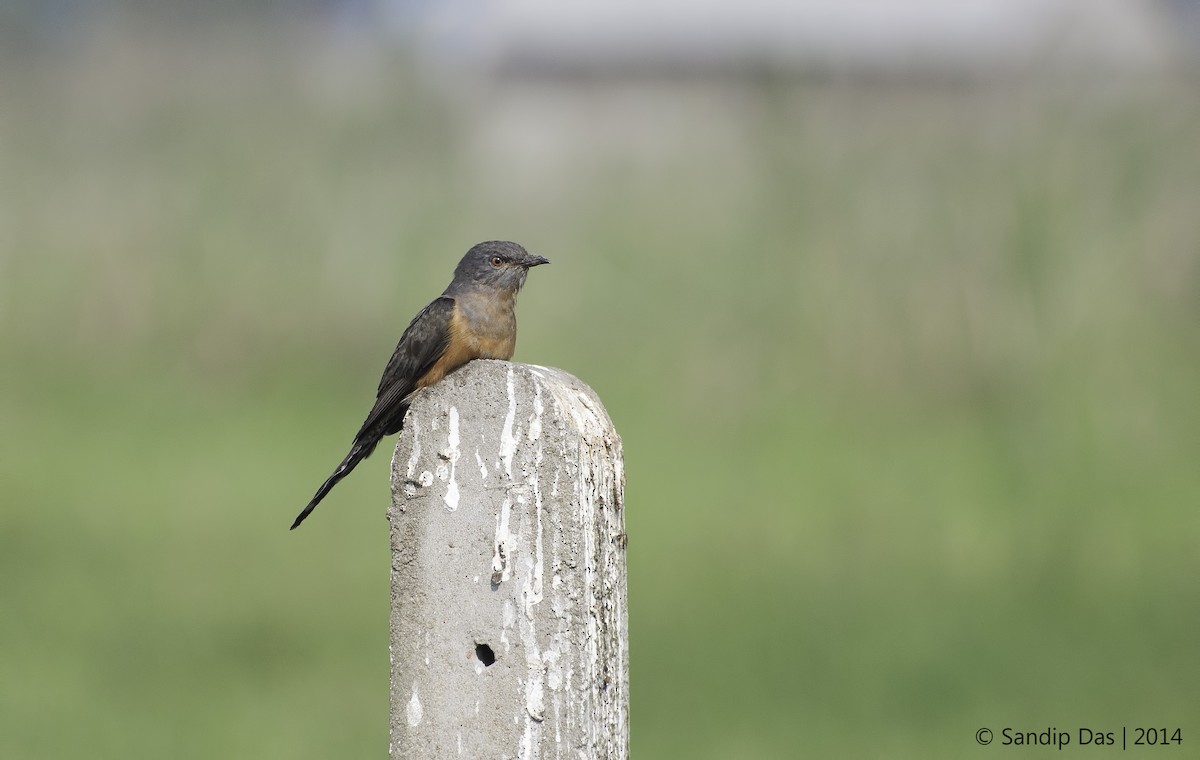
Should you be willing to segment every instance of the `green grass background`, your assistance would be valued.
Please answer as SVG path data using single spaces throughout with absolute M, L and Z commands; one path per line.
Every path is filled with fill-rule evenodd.
M 0 758 L 382 758 L 387 748 L 387 443 L 300 530 L 288 523 L 344 452 L 397 337 L 411 315 L 444 286 L 460 253 L 479 239 L 515 238 L 554 262 L 534 272 L 521 299 L 518 360 L 564 367 L 596 388 L 624 438 L 627 475 L 633 755 L 638 758 L 961 757 L 1005 750 L 975 745 L 975 730 L 1181 725 L 1186 747 L 1200 741 L 1200 402 L 1200 103 L 1194 81 L 921 82 L 770 79 L 587 87 L 563 82 L 533 86 L 418 76 L 407 59 L 264 41 L 252 31 L 210 37 L 140 36 L 7 56 L 0 92 Z

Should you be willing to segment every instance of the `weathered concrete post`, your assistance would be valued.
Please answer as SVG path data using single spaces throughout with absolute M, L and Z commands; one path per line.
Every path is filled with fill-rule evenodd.
M 420 394 L 409 413 L 392 462 L 393 505 L 387 513 L 391 526 L 391 758 L 405 760 L 535 758 L 623 760 L 628 756 L 628 665 L 622 443 L 592 389 L 561 370 L 497 361 L 474 361 Z

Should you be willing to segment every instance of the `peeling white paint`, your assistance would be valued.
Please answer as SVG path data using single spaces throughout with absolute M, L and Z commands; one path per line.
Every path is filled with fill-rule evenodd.
M 515 394 L 513 369 L 510 365 L 507 372 L 507 386 L 508 408 L 500 438 L 500 458 L 503 463 L 505 471 L 510 479 L 512 476 L 512 460 L 516 450 L 516 440 L 513 430 L 516 412 L 516 399 Z
M 525 651 L 527 674 L 525 681 L 524 705 L 528 718 L 538 722 L 543 721 L 545 712 L 543 681 L 543 667 L 541 657 L 537 646 L 536 633 L 531 615 L 521 622 L 522 645 Z
M 554 711 L 554 723 L 556 748 L 558 755 L 561 755 L 562 733 L 563 723 L 561 715 L 561 706 L 562 698 L 560 694 L 556 694 L 553 699 Z
M 520 748 L 518 757 L 522 760 L 531 760 L 533 757 L 532 750 L 533 746 L 532 725 L 527 723 L 520 742 Z
M 412 451 L 407 462 L 406 479 L 412 480 L 417 465 L 420 460 L 421 455 L 420 434 L 420 426 L 413 426 L 413 440 Z
M 515 606 L 510 599 L 505 599 L 503 606 L 502 615 L 501 642 L 504 647 L 504 651 L 507 656 L 511 649 L 511 642 L 508 637 L 508 632 L 514 625 L 516 621 L 516 613 Z
M 534 386 L 533 413 L 528 424 L 527 439 L 531 442 L 536 442 L 541 435 L 543 406 L 541 398 L 541 385 L 535 381 Z
M 556 691 L 560 689 L 562 685 L 562 668 L 558 651 L 554 649 L 548 649 L 542 653 L 542 660 L 546 666 L 546 684 L 551 690 Z
M 475 451 L 475 458 L 479 466 L 482 480 L 486 480 L 488 475 L 488 471 L 485 463 L 480 454 L 478 446 Z
M 459 487 L 455 477 L 456 464 L 460 456 L 459 443 L 459 419 L 457 407 L 450 406 L 449 413 L 448 449 L 449 470 L 447 491 L 444 500 L 447 510 L 452 512 L 457 510 L 459 503 Z
M 415 728 L 421 723 L 423 716 L 423 711 L 421 702 L 418 695 L 417 684 L 415 681 L 413 684 L 412 696 L 407 705 L 406 712 L 407 721 L 410 726 Z
M 533 552 L 523 555 L 521 592 L 522 614 L 518 620 L 521 642 L 525 657 L 526 671 L 523 679 L 525 723 L 522 745 L 523 756 L 531 757 L 532 748 L 540 746 L 541 725 L 545 718 L 545 668 L 540 650 L 536 624 L 538 617 L 537 609 L 543 598 L 544 556 L 544 531 L 541 494 L 539 485 L 540 465 L 543 459 L 543 445 L 540 440 L 542 408 L 540 385 L 534 380 L 534 412 L 530 418 L 526 439 L 534 445 L 526 482 L 522 484 L 532 495 L 532 516 L 528 509 L 522 509 L 522 536 L 530 534 L 525 545 L 532 543 Z M 524 506 L 531 502 L 524 493 L 518 492 L 517 503 Z
M 431 486 L 434 480 L 433 473 L 427 470 L 421 472 L 418 478 L 418 483 L 423 487 L 427 487 Z
M 509 558 L 511 550 L 516 538 L 510 531 L 510 524 L 512 501 L 507 497 L 503 500 L 500 512 L 497 517 L 497 524 L 494 543 L 494 555 L 492 565 L 493 572 L 492 579 L 493 584 L 500 584 L 508 581 L 511 575 Z
M 535 555 L 533 559 L 533 572 L 532 585 L 528 590 L 527 607 L 540 603 L 543 597 L 544 557 L 544 532 L 542 519 L 543 513 L 542 497 L 540 488 L 539 473 L 543 458 L 542 446 L 539 442 L 535 449 L 534 456 L 534 466 L 529 476 L 529 485 L 534 498 L 534 511 L 536 523 L 535 546 Z M 541 408 L 539 400 L 537 417 L 540 421 Z M 532 609 L 527 612 L 532 620 Z M 535 383 L 535 389 L 539 388 Z

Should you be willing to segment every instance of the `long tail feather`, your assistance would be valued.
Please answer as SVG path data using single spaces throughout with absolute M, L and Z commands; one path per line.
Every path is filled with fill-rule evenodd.
M 358 463 L 367 457 L 375 447 L 375 443 L 365 444 L 356 440 L 349 453 L 337 467 L 329 478 L 320 486 L 312 499 L 296 518 L 290 529 L 293 530 L 300 525 L 333 488 L 338 483 L 354 469 Z

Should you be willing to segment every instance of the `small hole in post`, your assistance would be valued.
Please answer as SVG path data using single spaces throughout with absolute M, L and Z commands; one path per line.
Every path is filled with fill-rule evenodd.
M 491 666 L 495 661 L 495 655 L 491 647 L 486 644 L 477 644 L 475 647 L 475 654 L 478 660 L 486 667 Z

